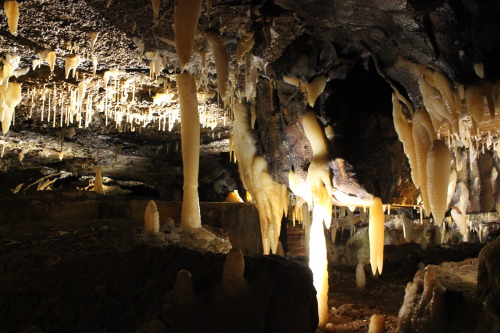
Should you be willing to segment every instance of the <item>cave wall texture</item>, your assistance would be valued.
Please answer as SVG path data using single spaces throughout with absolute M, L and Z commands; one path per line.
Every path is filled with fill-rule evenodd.
M 194 48 L 196 54 L 190 67 L 206 90 L 216 90 L 216 71 L 210 56 L 204 69 L 201 55 L 208 49 L 205 32 L 218 32 L 226 38 L 226 47 L 230 56 L 231 86 L 235 91 L 244 89 L 244 70 L 235 57 L 238 41 L 251 32 L 255 41 L 251 53 L 259 72 L 254 105 L 258 119 L 252 133 L 257 140 L 259 154 L 265 157 L 274 180 L 287 185 L 289 169 L 303 176 L 312 156 L 311 148 L 304 135 L 301 123 L 302 116 L 308 108 L 304 89 L 283 82 L 283 76 L 296 77 L 306 83 L 323 74 L 329 80 L 314 109 L 323 126 L 332 126 L 335 134 L 330 153 L 332 158 L 342 158 L 351 163 L 361 185 L 387 202 L 414 204 L 419 191 L 411 183 L 410 170 L 392 123 L 391 94 L 396 89 L 415 110 L 424 106 L 418 82 L 422 67 L 443 73 L 455 86 L 487 83 L 493 87 L 500 74 L 500 61 L 497 55 L 500 45 L 499 5 L 497 1 L 407 1 L 397 0 L 369 1 L 262 0 L 241 2 L 203 1 Z M 173 75 L 180 70 L 174 48 L 173 13 L 174 1 L 160 1 L 158 25 L 154 24 L 151 2 L 146 0 L 71 0 L 43 1 L 20 1 L 19 31 L 15 36 L 9 33 L 5 14 L 0 17 L 1 52 L 20 55 L 19 69 L 31 65 L 41 50 L 54 50 L 57 55 L 55 71 L 51 73 L 46 65 L 10 81 L 23 83 L 23 88 L 28 90 L 17 110 L 12 133 L 5 135 L 6 151 L 2 164 L 5 170 L 26 169 L 46 166 L 88 173 L 98 164 L 112 177 L 140 180 L 155 187 L 162 197 L 176 199 L 179 185 L 164 179 L 177 177 L 182 170 L 173 165 L 166 170 L 160 165 L 180 160 L 173 152 L 180 140 L 178 124 L 170 131 L 159 131 L 162 122 L 156 118 L 136 128 L 125 121 L 107 120 L 100 111 L 84 134 L 79 127 L 75 138 L 66 138 L 69 155 L 60 164 L 54 156 L 60 127 L 40 120 L 40 107 L 33 91 L 42 86 L 71 89 L 86 79 L 88 92 L 95 96 L 95 104 L 106 99 L 101 96 L 109 90 L 101 81 L 105 71 L 115 68 L 122 70 L 124 79 L 133 79 L 137 88 L 135 106 L 141 113 L 148 109 L 161 114 L 161 110 L 155 107 L 152 97 L 167 86 L 175 91 Z M 482 175 L 483 190 L 478 185 L 470 197 L 486 199 L 471 201 L 471 211 L 492 210 L 498 200 L 498 182 L 485 189 L 492 167 L 498 169 L 498 160 L 493 153 L 484 152 L 478 172 L 472 167 L 461 177 L 472 189 L 477 175 Z M 221 102 L 213 98 L 205 102 L 218 120 L 215 130 L 203 129 L 202 134 L 203 149 L 224 159 L 232 124 L 231 111 L 221 107 Z M 208 177 L 229 178 L 220 185 L 224 190 L 243 189 L 232 166 L 223 174 L 213 175 L 210 170 L 222 167 L 206 159 Z M 64 79 L 64 56 L 80 54 L 79 77 Z M 153 59 L 161 59 L 160 79 L 149 79 L 148 72 Z M 221 200 L 224 192 L 208 188 L 205 200 Z M 115 163 L 118 146 L 124 157 L 135 156 L 138 160 Z M 91 48 L 89 34 L 99 32 L 95 47 Z M 92 75 L 92 55 L 98 60 L 97 75 Z M 475 66 L 483 63 L 483 78 L 478 77 Z M 496 136 L 498 126 L 495 120 L 490 131 Z M 27 157 L 22 164 L 17 161 L 20 154 Z M 28 136 L 32 149 L 22 142 Z M 175 95 L 170 106 L 177 107 Z

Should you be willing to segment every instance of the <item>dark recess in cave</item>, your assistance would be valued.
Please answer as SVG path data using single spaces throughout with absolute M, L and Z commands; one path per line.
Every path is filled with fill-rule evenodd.
M 331 158 L 343 158 L 353 165 L 363 186 L 371 193 L 384 199 L 388 195 L 388 191 L 383 188 L 386 184 L 386 180 L 380 178 L 380 168 L 386 168 L 391 159 L 400 157 L 389 154 L 388 146 L 393 145 L 397 137 L 392 124 L 392 105 L 391 98 L 392 90 L 388 83 L 378 74 L 371 62 L 366 65 L 359 61 L 352 69 L 345 80 L 331 80 L 326 88 L 330 91 L 330 95 L 325 104 L 325 109 L 334 129 L 335 136 L 332 146 Z

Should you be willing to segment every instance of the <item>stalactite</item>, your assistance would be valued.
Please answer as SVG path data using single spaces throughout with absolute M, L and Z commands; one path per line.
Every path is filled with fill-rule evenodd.
M 174 8 L 174 19 L 175 41 L 176 51 L 179 61 L 181 70 L 183 70 L 189 62 L 192 55 L 197 26 L 201 8 L 201 0 L 179 0 L 177 4 Z M 156 2 L 160 0 L 152 0 Z
M 9 30 L 12 35 L 17 35 L 19 16 L 19 5 L 17 1 L 13 0 L 6 0 L 4 3 L 4 11 L 7 17 L 8 22 Z
M 447 208 L 447 193 L 449 180 L 451 159 L 450 153 L 445 143 L 441 140 L 435 140 L 429 149 L 427 157 L 427 166 L 426 164 L 428 196 L 429 203 L 435 222 L 439 225 L 441 225 Z
M 384 242 L 384 230 L 385 216 L 383 211 L 382 202 L 380 198 L 375 197 L 372 201 L 370 206 L 369 221 L 369 229 L 370 251 L 370 262 L 372 270 L 373 275 L 376 275 L 377 269 L 379 274 L 382 274 L 383 264 Z
M 229 56 L 225 47 L 225 38 L 214 32 L 208 32 L 207 35 L 207 39 L 209 44 L 212 51 L 213 56 L 215 60 L 215 65 L 217 74 L 217 78 L 219 93 L 226 106 L 229 95 L 228 97 L 229 64 Z

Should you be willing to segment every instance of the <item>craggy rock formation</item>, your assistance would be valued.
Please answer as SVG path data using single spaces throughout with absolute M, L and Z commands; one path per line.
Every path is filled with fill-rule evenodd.
M 238 5 L 224 1 L 203 1 L 194 47 L 193 72 L 206 77 L 205 83 L 208 90 L 216 90 L 216 74 L 212 59 L 207 56 L 208 47 L 204 32 L 210 31 L 223 34 L 230 59 L 231 88 L 244 89 L 245 76 L 241 59 L 236 59 L 237 45 L 242 36 L 253 34 L 254 44 L 250 52 L 258 69 L 257 96 L 254 103 L 257 119 L 254 134 L 258 140 L 259 154 L 265 157 L 274 180 L 287 185 L 289 170 L 303 175 L 312 156 L 301 126 L 301 118 L 306 109 L 304 89 L 283 82 L 283 76 L 297 77 L 305 83 L 322 74 L 329 79 L 314 108 L 323 126 L 332 125 L 334 135 L 330 156 L 344 158 L 354 167 L 360 182 L 369 192 L 381 197 L 384 202 L 414 203 L 418 193 L 409 179 L 409 167 L 392 124 L 391 107 L 391 93 L 395 88 L 415 109 L 424 106 L 418 82 L 420 66 L 438 71 L 448 77 L 454 85 L 493 83 L 500 75 L 500 64 L 496 55 L 500 44 L 498 14 L 499 8 L 495 1 L 396 1 L 392 0 L 347 2 L 337 1 L 260 0 L 244 2 Z M 64 81 L 66 86 L 76 85 L 82 78 L 63 80 L 64 57 L 77 54 L 82 58 L 78 70 L 88 79 L 92 76 L 93 58 L 97 60 L 97 76 L 87 88 L 89 94 L 102 93 L 109 88 L 101 87 L 100 75 L 110 69 L 121 69 L 125 78 L 141 79 L 136 95 L 138 107 L 145 109 L 151 105 L 153 94 L 161 92 L 163 83 L 179 70 L 175 52 L 173 24 L 173 1 L 159 1 L 159 15 L 155 19 L 151 1 L 80 0 L 70 1 L 59 0 L 50 2 L 32 1 L 21 3 L 18 33 L 15 37 L 4 28 L 0 32 L 3 53 L 21 54 L 19 68 L 31 66 L 41 50 L 54 50 L 57 54 L 55 70 L 52 74 L 45 64 L 14 80 L 32 88 Z M 101 112 L 89 127 L 92 133 L 108 137 L 88 144 L 88 152 L 66 151 L 66 158 L 74 159 L 77 168 L 88 169 L 89 164 L 110 165 L 115 153 L 105 154 L 104 142 L 112 143 L 110 151 L 122 149 L 123 155 L 148 156 L 141 147 L 124 145 L 118 132 L 132 130 L 126 123 L 106 126 Z M 223 120 L 224 110 L 216 109 L 218 124 L 215 130 L 202 130 L 202 148 L 213 154 L 226 150 L 231 122 L 230 114 Z M 40 127 L 38 109 L 31 120 L 25 121 L 26 114 L 33 111 L 27 98 L 20 103 L 12 131 L 23 129 L 44 135 L 37 141 L 47 142 L 59 133 L 44 124 Z M 173 152 L 179 143 L 178 126 L 158 137 L 155 133 L 159 125 L 154 121 L 139 129 L 144 140 L 155 140 L 155 155 Z M 40 151 L 33 156 L 32 149 L 9 138 L 5 158 L 35 157 L 38 165 L 51 163 L 40 158 Z M 147 72 L 153 62 L 162 80 L 148 80 Z M 170 197 L 166 189 L 172 184 L 154 184 L 163 197 Z M 492 209 L 492 203 L 486 203 L 472 206 L 472 211 Z M 471 197 L 486 197 L 488 190 L 480 189 Z M 69 139 L 69 144 L 83 135 L 77 128 L 75 139 Z M 91 33 L 98 33 L 95 43 L 91 46 Z M 124 167 L 118 176 L 129 177 Z M 474 183 L 474 175 L 462 181 Z M 6 18 L 2 14 L 0 21 L 6 27 Z M 487 162 L 488 170 L 498 162 Z M 140 178 L 138 170 L 132 178 Z M 482 79 L 475 73 L 483 71 Z M 474 67 L 482 63 L 482 70 Z
M 11 278 L 0 286 L 1 300 L 0 329 L 7 331 L 22 331 L 33 324 L 46 332 L 58 332 L 68 330 L 73 332 L 112 331 L 134 332 L 153 320 L 159 320 L 169 332 L 314 332 L 317 326 L 317 305 L 310 271 L 304 267 L 277 257 L 245 257 L 245 276 L 249 292 L 231 298 L 223 293 L 222 275 L 225 256 L 188 250 L 174 246 L 162 247 L 136 246 L 124 252 L 109 252 L 105 255 L 96 253 L 84 255 L 78 260 Z M 181 269 L 188 270 L 192 277 L 192 297 L 184 293 L 176 300 L 174 293 L 176 275 Z M 71 279 L 64 279 L 63 285 L 54 285 L 51 281 L 69 272 L 76 273 Z M 24 290 L 21 294 L 12 290 Z
M 485 315 L 481 308 L 480 300 L 476 297 L 477 275 L 478 259 L 468 259 L 461 262 L 447 262 L 438 266 L 430 265 L 423 270 L 418 271 L 413 281 L 408 284 L 403 304 L 399 313 L 399 328 L 401 332 L 444 332 L 449 331 L 462 332 L 486 332 L 484 321 Z
M 498 278 L 499 274 L 498 269 L 498 251 L 500 251 L 500 239 L 497 238 L 486 246 L 480 253 L 478 259 L 478 281 L 477 290 L 478 296 L 482 304 L 482 308 L 486 315 L 480 326 L 484 331 L 498 332 L 500 329 L 499 318 L 500 320 L 500 288 Z
M 444 230 L 458 227 L 463 238 L 483 240 L 483 221 L 475 221 L 479 231 L 467 224 L 465 213 L 499 210 L 500 174 L 500 83 L 500 6 L 497 1 L 451 0 L 248 0 L 244 1 L 204 0 L 194 42 L 192 61 L 187 66 L 196 82 L 201 127 L 200 201 L 222 201 L 229 191 L 245 189 L 239 177 L 254 175 L 264 200 L 257 204 L 261 221 L 268 220 L 260 231 L 265 240 L 271 239 L 276 252 L 282 214 L 287 206 L 290 170 L 305 180 L 314 153 L 302 126 L 304 113 L 312 110 L 329 140 L 328 160 L 342 159 L 350 166 L 344 174 L 360 182 L 355 191 L 362 189 L 382 199 L 383 203 L 400 204 L 412 211 L 420 195 L 425 205 L 424 180 L 415 187 L 410 173 L 419 167 L 424 176 L 437 170 L 455 171 L 456 181 L 449 182 L 449 202 L 441 208 L 454 219 L 434 222 Z M 174 13 L 175 0 L 32 0 L 21 1 L 18 34 L 9 32 L 6 15 L 0 14 L 2 136 L 0 140 L 0 193 L 11 198 L 35 191 L 93 191 L 97 170 L 102 171 L 104 195 L 133 195 L 175 200 L 182 198 L 179 111 L 176 77 L 181 71 L 175 50 Z M 429 267 L 427 273 L 418 272 L 401 315 L 401 330 L 457 329 L 462 323 L 440 320 L 441 316 L 462 315 L 466 308 L 445 309 L 458 294 Z M 490 320 L 483 325 L 494 327 L 498 319 L 496 287 L 489 274 L 494 268 L 490 261 L 498 251 L 493 244 L 483 254 L 480 266 L 479 289 Z M 409 164 L 403 146 L 394 125 L 393 109 L 400 112 L 403 125 L 421 125 L 422 132 L 412 131 L 412 141 L 426 131 L 417 167 Z M 242 142 L 256 147 L 240 147 L 240 152 L 253 151 L 239 176 L 235 164 L 228 164 L 234 144 L 235 105 L 253 124 Z M 317 318 L 312 312 L 285 321 L 259 312 L 259 329 L 291 331 L 303 322 L 302 331 L 314 330 Z M 268 311 L 285 307 L 279 289 L 287 284 L 270 282 L 256 272 L 254 278 L 263 280 L 264 293 L 250 305 L 269 304 Z M 214 56 L 206 36 L 214 37 L 227 55 L 228 96 L 221 92 Z M 429 147 L 437 137 L 448 144 L 451 165 L 425 164 Z M 191 268 L 196 293 L 210 305 L 215 287 L 199 288 L 196 281 L 203 273 Z M 131 326 L 146 330 L 161 327 L 156 316 L 137 318 Z M 304 308 L 314 307 L 309 288 L 298 303 Z M 426 128 L 413 114 L 425 108 L 428 119 Z M 89 214 L 104 214 L 113 208 L 95 205 Z M 174 318 L 160 318 L 166 327 L 181 328 Z M 300 283 L 311 289 L 310 276 L 302 272 Z M 48 52 L 55 51 L 55 67 L 51 71 Z M 257 259 L 265 271 L 271 259 Z M 168 272 L 170 284 L 180 268 Z M 285 208 L 273 212 L 278 198 Z M 104 298 L 114 306 L 113 297 L 104 292 Z M 203 326 L 207 318 L 200 314 L 202 321 L 189 323 Z M 351 227 L 356 221 L 352 213 L 347 219 Z M 324 87 L 313 89 L 315 81 L 324 83 Z M 253 264 L 248 262 L 250 285 Z M 289 327 L 275 327 L 284 321 Z M 250 128 L 245 122 L 238 130 Z M 231 322 L 224 329 L 235 329 Z

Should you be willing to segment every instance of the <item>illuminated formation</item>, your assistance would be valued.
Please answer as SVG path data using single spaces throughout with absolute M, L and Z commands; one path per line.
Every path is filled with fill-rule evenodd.
M 174 9 L 175 42 L 177 56 L 178 56 L 181 69 L 183 69 L 189 63 L 192 53 L 193 46 L 201 7 L 201 0 L 180 0 Z M 156 12 L 155 17 L 158 16 Z
M 5 0 L 0 62 L 0 171 L 10 176 L 29 170 L 40 175 L 8 190 L 17 199 L 36 190 L 51 198 L 70 189 L 80 192 L 70 198 L 84 205 L 100 204 L 92 213 L 95 219 L 119 212 L 140 221 L 141 236 L 153 245 L 174 243 L 189 249 L 227 253 L 222 279 L 211 294 L 229 301 L 254 298 L 264 319 L 257 324 L 267 328 L 267 304 L 275 301 L 275 294 L 264 302 L 251 294 L 263 286 L 251 285 L 260 268 L 247 259 L 247 276 L 243 254 L 277 255 L 258 259 L 280 262 L 296 257 L 282 232 L 302 223 L 304 242 L 297 257 L 307 256 L 309 270 L 303 275 L 317 299 L 319 326 L 335 331 L 336 310 L 328 307 L 329 284 L 329 264 L 351 265 L 357 294 L 365 296 L 384 267 L 384 243 L 416 242 L 422 252 L 442 244 L 489 239 L 500 208 L 499 155 L 500 76 L 493 52 L 499 49 L 497 8 L 489 4 L 444 0 L 418 6 L 388 0 L 372 1 L 368 9 L 354 1 L 272 1 L 228 2 L 212 0 L 138 1 L 67 1 L 65 11 L 58 2 Z M 167 296 L 187 314 L 207 312 L 206 294 L 197 295 L 201 282 L 187 270 L 177 268 L 175 283 Z M 201 222 L 218 216 L 246 230 L 225 229 L 220 239 L 215 226 Z M 111 196 L 135 191 L 148 199 L 120 198 L 131 202 L 129 208 L 119 209 Z M 385 322 L 378 310 L 370 312 L 369 332 L 385 331 Z M 499 300 L 484 298 L 481 305 L 496 322 L 499 316 L 494 306 Z M 433 298 L 431 289 L 423 287 L 420 311 Z M 428 286 L 435 287 L 440 276 L 421 271 Z M 219 211 L 202 211 L 205 199 L 215 206 Z M 303 309 L 315 321 L 315 309 Z M 38 208 L 37 200 L 30 200 L 29 209 Z M 164 204 L 149 198 L 180 202 Z M 6 246 L 18 246 L 13 236 Z M 158 208 L 162 209 L 162 230 Z M 414 294 L 420 289 L 408 286 Z
M 252 198 L 256 201 L 260 219 L 263 248 L 264 254 L 276 253 L 278 246 L 278 242 L 281 229 L 281 222 L 283 215 L 286 215 L 288 211 L 288 192 L 286 186 L 279 184 L 272 179 L 268 172 L 267 163 L 265 159 L 257 154 L 254 140 L 251 133 L 250 121 L 248 115 L 248 109 L 246 105 L 241 103 L 235 103 L 233 111 L 235 119 L 234 120 L 233 138 L 234 142 L 234 152 L 242 182 L 245 187 L 250 193 Z
M 210 31 L 207 35 L 207 39 L 213 54 L 215 60 L 215 64 L 217 73 L 217 77 L 218 89 L 220 96 L 226 105 L 228 97 L 227 94 L 229 75 L 229 56 L 225 48 L 225 42 L 223 37 L 218 34 Z
M 144 219 L 144 232 L 151 234 L 158 233 L 159 231 L 159 214 L 157 206 L 155 202 L 156 201 L 150 200 L 147 205 L 145 210 Z
M 198 194 L 199 147 L 200 143 L 200 128 L 196 92 L 196 85 L 194 79 L 189 73 L 185 72 L 176 76 L 179 92 L 179 97 L 181 108 L 181 138 L 184 180 L 183 191 L 184 189 L 181 223 L 185 228 L 201 228 L 201 221 Z
M 7 17 L 10 34 L 17 35 L 18 24 L 19 18 L 19 5 L 17 1 L 13 0 L 6 0 L 4 3 L 4 11 Z
M 326 138 L 322 129 L 316 119 L 314 112 L 309 111 L 304 115 L 303 124 L 305 133 L 312 147 L 313 153 L 313 158 L 309 167 L 307 177 L 307 181 L 310 187 L 312 196 L 312 213 L 311 238 L 309 242 L 310 267 L 313 272 L 314 284 L 318 294 L 319 321 L 320 325 L 326 324 L 328 309 L 328 276 L 325 239 L 324 234 L 324 224 L 329 229 L 332 215 L 332 192 L 328 161 L 328 151 L 326 142 Z
M 380 198 L 375 197 L 372 201 L 370 208 L 369 229 L 370 251 L 370 262 L 373 275 L 377 273 L 382 274 L 383 264 L 384 238 L 384 227 L 385 217 L 382 205 Z
M 412 170 L 412 179 L 415 185 L 421 192 L 423 206 L 427 215 L 432 215 L 437 225 L 441 225 L 457 183 L 457 173 L 465 167 L 462 152 L 467 152 L 471 165 L 477 159 L 479 150 L 493 150 L 498 158 L 498 138 L 493 137 L 489 124 L 494 120 L 498 107 L 494 97 L 498 90 L 498 86 L 493 87 L 489 82 L 483 81 L 479 84 L 472 84 L 466 87 L 462 85 L 454 86 L 446 76 L 438 72 L 418 66 L 415 70 L 419 73 L 419 86 L 425 108 L 414 111 L 405 99 L 398 94 L 393 94 L 393 112 L 394 124 L 399 137 L 402 142 Z M 465 235 L 465 220 L 469 192 L 464 184 L 460 183 L 457 187 L 459 191 L 459 207 L 452 207 L 451 215 L 463 235 Z M 406 114 L 402 112 L 405 107 Z

